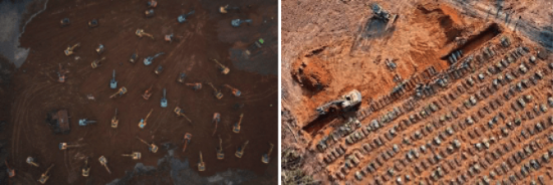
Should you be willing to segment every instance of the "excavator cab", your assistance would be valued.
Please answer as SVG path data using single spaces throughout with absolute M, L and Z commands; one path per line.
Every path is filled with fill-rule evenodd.
M 213 59 L 218 66 L 220 71 L 221 71 L 222 74 L 227 75 L 230 71 L 230 69 L 219 62 L 215 59 Z
M 216 149 L 217 153 L 217 159 L 222 160 L 224 159 L 224 154 L 222 144 L 222 140 L 220 136 L 219 137 L 219 145 Z
M 66 49 L 65 51 L 64 49 L 64 54 L 67 56 L 69 56 L 73 54 L 75 49 L 80 46 L 80 43 L 78 43 L 72 46 L 68 46 Z
M 162 52 L 158 53 L 156 55 L 147 57 L 143 60 L 144 65 L 147 66 L 151 65 L 152 64 L 154 59 L 164 54 L 165 53 Z
M 136 52 L 130 55 L 132 56 L 130 57 L 129 62 L 134 63 L 137 61 L 138 61 L 139 56 L 138 55 Z
M 151 97 L 152 93 L 151 94 L 152 86 L 151 86 L 146 90 L 145 90 L 144 94 L 142 94 L 143 99 L 147 100 Z
M 238 122 L 234 124 L 233 128 L 233 132 L 235 133 L 239 133 L 241 128 L 241 123 L 243 116 L 243 112 L 240 116 L 240 118 Z
M 108 173 L 111 174 L 111 172 L 108 166 L 107 165 L 108 162 L 106 157 L 102 155 L 103 156 L 99 157 L 99 161 L 102 166 L 104 166 Z
M 154 39 L 153 35 L 150 34 L 145 32 L 143 29 L 137 29 L 135 32 L 136 35 L 141 38 L 144 36 L 149 37 L 152 39 Z
M 183 23 L 186 22 L 188 16 L 192 15 L 196 12 L 193 10 L 192 11 L 186 14 L 183 14 L 179 15 L 177 19 L 179 23 Z
M 102 58 L 98 60 L 93 60 L 95 61 L 91 62 L 91 65 L 92 69 L 95 69 L 101 65 L 102 61 L 103 61 L 107 58 L 103 57 Z
M 215 127 L 212 135 L 214 135 L 216 132 L 218 124 L 220 121 L 220 113 L 216 112 L 215 112 L 212 119 L 212 123 L 215 123 Z
M 13 178 L 15 175 L 15 170 L 12 168 L 10 168 L 6 160 L 5 162 L 7 169 L 7 171 L 9 178 Z
M 200 161 L 198 163 L 198 171 L 203 172 L 201 171 L 205 171 L 205 162 L 204 164 L 203 159 L 201 151 L 199 153 L 200 157 Z
M 168 105 L 168 101 L 166 97 L 166 90 L 164 87 L 163 92 L 163 96 L 160 102 L 160 104 L 162 108 L 166 108 Z
M 192 138 L 192 134 L 188 133 L 186 133 L 184 137 L 184 143 L 185 141 L 182 152 L 185 152 L 186 149 L 188 144 L 189 144 Z
M 219 90 L 212 85 L 214 84 L 208 83 L 212 88 L 214 91 L 214 96 L 218 99 L 220 100 L 223 96 L 223 95 L 220 90 Z
M 192 89 L 196 91 L 201 89 L 202 87 L 202 83 L 196 82 L 198 83 L 187 83 L 184 85 L 192 87 Z
M 145 12 L 145 16 L 146 18 L 150 18 L 154 16 L 154 10 L 152 9 L 147 10 Z
M 272 152 L 274 145 L 271 143 L 269 143 L 270 145 L 269 151 L 265 154 L 262 155 L 262 157 L 261 161 L 266 164 L 268 164 L 270 160 L 270 156 Z
M 71 23 L 69 19 L 70 18 L 63 18 L 60 22 L 61 27 L 64 27 L 70 25 Z
M 250 24 L 252 23 L 252 19 L 240 20 L 242 19 L 235 19 L 231 20 L 231 25 L 234 27 L 239 27 L 242 23 L 246 23 Z
M 101 43 L 98 47 L 98 49 L 97 47 L 95 51 L 99 54 L 99 55 L 103 53 L 105 50 L 105 46 L 102 44 Z
M 140 120 L 139 125 L 138 123 L 139 128 L 143 129 L 146 125 L 147 124 L 147 120 L 153 111 L 153 110 L 152 108 L 148 114 L 147 114 L 145 118 Z
M 126 87 L 121 87 L 118 91 L 110 96 L 110 98 L 114 98 L 118 96 L 121 96 L 127 93 L 127 91 Z
M 88 26 L 91 28 L 97 27 L 99 25 L 99 21 L 96 19 L 94 19 L 88 22 Z
M 244 153 L 244 151 L 249 142 L 249 140 L 247 140 L 243 145 L 238 147 L 236 153 L 235 151 L 235 156 L 238 158 L 242 158 L 242 157 Z
M 179 75 L 177 79 L 178 82 L 180 83 L 184 83 L 185 77 L 186 79 L 186 74 L 184 72 L 180 72 L 182 73 L 179 73 Z
M 163 72 L 163 67 L 160 65 L 158 65 L 156 69 L 154 71 L 155 74 L 157 75 L 161 74 L 162 70 Z
M 111 82 L 110 80 L 110 88 L 112 89 L 116 89 L 117 87 L 117 81 L 115 79 L 116 74 L 115 70 L 113 70 Z
M 90 174 L 90 165 L 88 163 L 88 156 L 85 160 L 85 164 L 84 165 L 81 169 L 81 173 L 83 177 L 88 177 Z
M 27 156 L 26 162 L 27 164 L 37 167 L 39 167 L 39 164 L 37 164 L 34 158 L 30 156 L 28 158 Z
M 42 184 L 45 184 L 49 178 L 50 176 L 49 172 L 54 165 L 53 163 L 45 172 L 41 174 L 41 176 L 38 181 Z
M 141 159 L 141 153 L 139 152 L 134 152 L 131 154 L 122 154 L 122 156 L 126 157 L 130 157 L 134 160 L 138 160 Z
M 147 145 L 150 152 L 151 151 L 152 153 L 156 153 L 158 150 L 159 149 L 158 146 L 153 143 L 151 143 L 151 144 L 142 139 L 137 137 L 137 139 L 138 139 L 143 143 Z
M 111 120 L 111 127 L 113 128 L 117 128 L 118 126 L 119 120 L 117 118 L 118 110 L 116 107 L 114 116 Z
M 231 90 L 233 95 L 236 97 L 240 97 L 241 93 L 241 91 L 236 88 L 233 87 L 229 85 L 225 84 L 224 86 Z

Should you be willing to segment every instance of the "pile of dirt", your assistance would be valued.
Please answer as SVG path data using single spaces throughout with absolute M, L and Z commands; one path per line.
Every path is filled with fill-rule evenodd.
M 442 4 L 428 3 L 430 4 L 419 4 L 415 12 L 415 19 L 417 19 L 417 22 L 427 22 L 434 25 L 440 25 L 440 32 L 444 33 L 447 39 L 442 43 L 448 44 L 456 40 L 457 37 L 461 36 L 464 29 L 462 20 L 454 9 L 446 5 Z
M 292 75 L 297 82 L 307 89 L 313 92 L 318 92 L 323 90 L 329 86 L 332 81 L 332 77 L 328 70 L 320 66 L 322 64 L 322 60 L 317 57 L 306 57 L 297 61 L 294 65 L 294 71 L 292 71 Z

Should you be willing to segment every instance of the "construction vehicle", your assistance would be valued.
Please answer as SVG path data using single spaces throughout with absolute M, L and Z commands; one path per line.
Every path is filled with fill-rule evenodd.
M 150 18 L 154 16 L 154 10 L 152 9 L 147 10 L 145 12 L 145 16 L 146 18 Z
M 158 75 L 163 71 L 163 67 L 160 65 L 158 65 L 156 69 L 154 71 L 155 74 Z
M 190 143 L 192 138 L 192 134 L 188 133 L 187 132 L 184 136 L 184 143 L 182 152 L 185 152 L 188 144 Z
M 224 159 L 224 154 L 222 144 L 222 140 L 220 136 L 219 137 L 219 145 L 216 149 L 217 153 L 217 159 L 222 160 Z
M 141 119 L 138 125 L 138 127 L 142 129 L 146 126 L 147 122 L 147 120 L 153 111 L 153 109 L 151 109 L 149 113 L 148 113 L 144 119 Z
M 184 14 L 179 15 L 177 19 L 179 23 L 183 23 L 186 22 L 188 16 L 192 15 L 196 12 L 193 10 L 191 12 Z
M 58 76 L 58 80 L 60 83 L 64 83 L 66 78 L 65 74 L 69 73 L 69 71 L 64 69 L 63 68 L 61 64 L 59 64 L 59 71 L 57 72 Z
M 111 127 L 113 128 L 117 128 L 118 126 L 119 120 L 117 118 L 118 110 L 116 107 L 114 116 L 111 120 Z
M 88 156 L 85 160 L 85 164 L 84 165 L 81 169 L 81 173 L 83 177 L 88 177 L 90 174 L 90 165 L 88 163 L 88 158 L 89 160 Z
M 184 72 L 180 72 L 178 78 L 177 77 L 177 82 L 182 83 L 184 83 L 185 77 L 186 79 L 186 74 Z
M 220 90 L 219 90 L 216 88 L 210 83 L 207 84 L 210 85 L 214 91 L 214 96 L 218 99 L 220 100 L 223 96 L 223 95 Z
M 117 81 L 115 79 L 116 74 L 115 70 L 113 70 L 111 82 L 110 80 L 110 88 L 112 89 L 116 89 L 117 87 Z
M 143 29 L 137 29 L 135 32 L 135 34 L 141 38 L 144 36 L 149 37 L 152 39 L 154 39 L 153 35 L 145 32 Z
M 7 171 L 9 178 L 11 178 L 15 176 L 15 170 L 12 168 L 10 168 L 6 160 L 5 162 L 5 166 L 6 164 Z
M 94 120 L 89 120 L 85 118 L 83 119 L 79 119 L 78 123 L 80 127 L 81 126 L 85 126 L 96 123 L 96 121 Z
M 103 61 L 107 58 L 103 57 L 101 59 L 93 60 L 95 61 L 91 62 L 91 65 L 92 69 L 96 69 L 97 67 L 101 65 L 102 61 Z
M 60 22 L 61 27 L 64 27 L 70 25 L 71 23 L 69 19 L 70 18 L 63 18 Z
M 111 172 L 108 166 L 107 165 L 108 162 L 106 157 L 102 155 L 102 156 L 99 157 L 99 161 L 102 166 L 104 166 L 108 173 L 111 174 Z
M 151 8 L 156 8 L 157 6 L 157 0 L 151 0 L 147 2 L 148 7 Z
M 226 6 L 222 6 L 219 8 L 219 12 L 223 14 L 225 14 L 229 12 L 230 10 L 234 10 L 239 11 L 239 7 L 231 7 L 228 5 L 224 5 Z
M 176 106 L 174 110 L 174 112 L 178 115 L 176 116 L 181 116 L 188 120 L 191 124 L 193 122 L 184 114 L 184 110 L 177 106 Z
M 249 140 L 247 140 L 243 145 L 238 147 L 236 153 L 235 151 L 235 156 L 238 158 L 242 158 L 242 157 L 244 153 L 244 151 L 249 142 Z
M 229 85 L 225 84 L 224 86 L 231 90 L 233 95 L 236 97 L 240 97 L 241 93 L 241 91 L 236 88 L 233 87 Z
M 234 27 L 239 27 L 242 23 L 246 23 L 251 24 L 252 22 L 252 20 L 250 19 L 243 20 L 239 19 L 234 19 L 232 20 L 231 21 L 231 25 Z
M 174 42 L 172 41 L 178 42 L 180 41 L 182 37 L 180 36 L 176 37 L 176 36 L 173 35 L 175 34 L 167 34 L 169 35 L 165 35 L 164 39 L 166 39 L 164 40 L 170 43 Z
M 158 53 L 153 56 L 146 57 L 143 61 L 144 65 L 147 66 L 151 65 L 153 63 L 153 59 L 154 59 L 164 54 L 165 53 L 161 52 L 159 53 Z
M 152 153 L 156 153 L 158 150 L 159 149 L 158 146 L 157 146 L 153 143 L 151 143 L 151 144 L 142 139 L 137 137 L 137 139 L 138 139 L 143 143 L 147 145 L 150 152 L 151 151 Z
M 54 166 L 54 164 L 52 164 L 45 172 L 41 174 L 41 176 L 38 181 L 42 184 L 45 184 L 47 180 L 48 180 L 50 176 L 49 172 Z
M 243 118 L 243 112 L 240 116 L 240 118 L 238 122 L 234 124 L 233 128 L 233 132 L 235 133 L 239 133 L 241 128 L 241 122 Z
M 270 155 L 272 152 L 274 145 L 271 143 L 269 143 L 270 145 L 269 151 L 265 154 L 262 155 L 262 157 L 261 161 L 266 164 L 268 164 L 270 160 Z
M 134 63 L 137 61 L 138 61 L 139 57 L 137 53 L 135 51 L 132 55 L 131 53 L 131 56 L 129 60 L 129 62 Z
M 199 153 L 200 157 L 200 161 L 198 163 L 198 171 L 203 172 L 201 171 L 205 171 L 205 163 L 203 161 L 202 152 L 200 151 Z
M 68 46 L 64 52 L 66 56 L 69 56 L 73 54 L 75 49 L 80 46 L 80 43 L 78 43 L 72 46 Z
M 130 157 L 134 160 L 138 160 L 141 159 L 141 153 L 139 152 L 134 152 L 130 154 L 122 154 L 122 156 L 126 157 Z
M 163 96 L 160 102 L 160 104 L 162 108 L 166 108 L 168 106 L 168 102 L 166 96 L 166 90 L 164 87 L 163 92 Z
M 99 21 L 96 19 L 94 19 L 88 22 L 88 26 L 91 28 L 97 27 L 99 25 Z
M 251 54 L 257 51 L 261 48 L 264 43 L 264 39 L 262 38 L 261 38 L 257 40 L 253 43 L 248 46 L 245 52 L 246 55 L 248 56 L 253 55 Z
M 391 14 L 387 11 L 382 8 L 381 6 L 376 3 L 373 3 L 371 8 L 373 12 L 375 18 L 376 18 L 381 20 L 387 24 L 386 27 L 385 26 L 384 30 L 388 30 L 396 21 L 398 17 L 397 14 Z M 391 19 L 392 24 L 388 24 L 390 21 Z
M 230 69 L 217 61 L 216 59 L 213 59 L 218 66 L 220 71 L 221 71 L 222 74 L 227 75 L 230 71 Z
M 26 162 L 27 164 L 37 167 L 39 167 L 39 164 L 37 164 L 34 158 L 30 156 L 28 158 L 27 156 Z
M 220 113 L 216 112 L 215 112 L 212 119 L 212 123 L 215 123 L 215 127 L 212 135 L 214 135 L 216 132 L 218 124 L 220 121 Z
M 201 89 L 202 88 L 202 84 L 199 82 L 195 83 L 186 83 L 185 85 L 194 88 L 192 89 L 196 91 Z
M 70 148 L 74 148 L 81 147 L 81 145 L 70 145 L 66 142 L 61 142 L 59 145 L 59 149 L 61 150 L 65 150 Z
M 127 91 L 126 87 L 121 87 L 118 91 L 110 96 L 110 98 L 114 98 L 118 96 L 121 96 L 127 93 Z
M 152 95 L 151 91 L 153 87 L 154 86 L 150 86 L 147 90 L 145 90 L 144 94 L 142 94 L 143 99 L 148 100 L 151 96 Z
M 103 53 L 105 50 L 105 46 L 103 44 L 99 44 L 98 48 L 95 49 L 95 50 L 99 55 Z
M 339 109 L 343 111 L 348 111 L 350 110 L 361 103 L 362 99 L 361 93 L 357 90 L 352 90 L 346 94 L 341 97 L 340 99 L 329 102 L 317 108 L 316 111 L 320 114 L 318 115 L 323 115 L 327 114 L 330 110 L 331 108 L 335 109 Z

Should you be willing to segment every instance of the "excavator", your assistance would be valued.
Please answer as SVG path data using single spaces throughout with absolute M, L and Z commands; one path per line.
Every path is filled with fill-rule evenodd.
M 145 91 L 143 95 L 142 94 L 143 99 L 147 100 L 151 97 L 152 93 L 151 93 L 153 86 L 151 86 L 146 90 Z
M 85 126 L 96 123 L 96 121 L 94 120 L 89 120 L 85 118 L 83 119 L 79 119 L 78 122 L 79 126 Z
M 330 110 L 331 108 L 336 109 L 340 109 L 343 111 L 348 111 L 350 110 L 357 105 L 361 104 L 362 98 L 361 93 L 357 90 L 352 90 L 337 100 L 332 101 L 325 104 L 316 108 L 316 111 L 320 114 L 318 115 L 323 115 L 327 114 Z
M 220 121 L 220 113 L 216 112 L 215 112 L 212 119 L 212 123 L 215 123 L 215 127 L 212 135 L 214 135 L 216 133 L 218 124 Z
M 99 44 L 98 48 L 95 49 L 95 50 L 98 54 L 98 55 L 102 54 L 105 50 L 105 46 L 103 44 Z
M 121 87 L 118 91 L 110 96 L 110 98 L 114 98 L 118 96 L 118 95 L 121 96 L 127 93 L 127 91 L 126 87 Z
M 134 63 L 137 61 L 138 61 L 139 57 L 137 53 L 135 51 L 132 55 L 131 53 L 131 56 L 129 60 L 129 62 Z
M 227 75 L 230 71 L 230 69 L 219 62 L 215 59 L 213 59 L 218 66 L 220 71 L 221 71 L 222 74 Z
M 26 163 L 33 166 L 38 167 L 39 167 L 39 164 L 36 163 L 34 158 L 29 156 L 26 160 Z
M 214 96 L 218 99 L 220 100 L 223 96 L 223 95 L 220 90 L 219 90 L 212 85 L 214 84 L 208 83 L 208 85 L 210 85 L 214 91 Z
M 111 174 L 111 172 L 108 166 L 107 165 L 108 162 L 106 157 L 102 155 L 102 156 L 99 157 L 99 161 L 102 166 L 104 166 L 108 173 Z
M 262 38 L 261 38 L 257 40 L 253 43 L 248 46 L 245 52 L 246 55 L 248 56 L 252 55 L 252 53 L 257 51 L 261 48 L 264 43 L 264 39 Z
M 239 133 L 241 128 L 241 122 L 243 118 L 243 112 L 240 116 L 240 118 L 238 122 L 234 124 L 233 128 L 233 132 L 235 133 Z
M 119 120 L 117 118 L 118 110 L 116 107 L 114 116 L 111 120 L 111 127 L 113 128 L 117 128 L 118 126 Z
M 151 109 L 144 119 L 141 119 L 138 125 L 139 128 L 143 129 L 146 125 L 147 124 L 147 120 L 153 111 L 153 109 Z
M 123 157 L 130 157 L 134 160 L 137 160 L 141 159 L 141 153 L 139 152 L 133 152 L 130 154 L 122 154 Z
M 177 19 L 179 23 L 183 23 L 186 22 L 188 16 L 192 15 L 196 12 L 193 10 L 191 12 L 184 14 L 179 15 Z
M 154 10 L 152 9 L 147 10 L 145 12 L 145 16 L 146 18 L 150 18 L 154 16 Z
M 184 85 L 191 87 L 192 87 L 192 89 L 196 91 L 201 89 L 202 87 L 202 83 L 198 82 L 196 83 L 187 83 Z
M 115 70 L 113 70 L 112 79 L 110 81 L 110 88 L 112 89 L 116 89 L 117 87 L 117 81 L 115 79 L 116 74 Z
M 252 22 L 252 20 L 250 19 L 243 20 L 239 19 L 234 19 L 232 20 L 231 21 L 231 25 L 234 27 L 239 27 L 242 23 L 246 23 L 251 24 Z
M 176 116 L 181 116 L 185 118 L 186 119 L 191 123 L 193 122 L 184 114 L 184 110 L 182 109 L 178 106 L 176 106 L 174 110 L 174 112 L 178 115 Z
M 200 160 L 198 163 L 198 171 L 203 172 L 201 171 L 205 171 L 205 163 L 203 161 L 202 153 L 201 151 L 199 152 Z
M 249 140 L 247 140 L 243 145 L 238 147 L 236 153 L 235 151 L 235 156 L 238 158 L 242 158 L 242 157 L 244 153 L 244 151 L 249 142 Z
M 229 85 L 225 84 L 224 86 L 231 90 L 233 95 L 236 97 L 240 97 L 241 93 L 241 91 L 236 88 L 233 87 Z
M 266 164 L 268 164 L 270 160 L 270 156 L 272 152 L 274 145 L 271 143 L 269 143 L 270 145 L 269 151 L 265 154 L 262 155 L 262 157 L 261 161 Z
M 184 83 L 185 77 L 186 79 L 186 74 L 184 72 L 180 72 L 178 78 L 177 77 L 177 82 L 182 83 Z
M 71 24 L 70 20 L 68 19 L 70 18 L 63 18 L 60 22 L 61 27 L 65 27 Z
M 223 14 L 225 14 L 229 12 L 230 10 L 234 10 L 239 11 L 239 7 L 231 7 L 228 5 L 224 5 L 226 6 L 222 6 L 219 8 L 219 12 Z
M 147 2 L 147 6 L 150 8 L 156 8 L 157 6 L 157 0 L 150 0 Z
M 168 105 L 168 101 L 166 97 L 166 90 L 164 87 L 163 92 L 163 96 L 160 102 L 160 104 L 162 108 L 166 108 Z
M 172 41 L 179 42 L 181 40 L 182 36 L 174 36 L 174 34 L 167 34 L 166 36 L 165 34 L 164 40 L 170 43 L 174 42 Z
M 93 60 L 95 61 L 91 62 L 91 65 L 92 69 L 96 69 L 97 67 L 101 65 L 102 61 L 103 61 L 107 58 L 103 57 L 101 59 Z
M 152 34 L 147 33 L 142 29 L 137 29 L 135 32 L 136 35 L 141 38 L 144 36 L 149 37 L 153 40 L 154 38 Z
M 99 21 L 96 19 L 94 19 L 88 22 L 88 26 L 91 28 L 97 27 L 99 25 Z
M 50 176 L 49 172 L 54 166 L 54 164 L 52 164 L 45 172 L 41 174 L 41 176 L 38 181 L 39 182 L 42 184 L 45 184 L 47 180 L 48 180 Z
M 15 175 L 15 170 L 12 168 L 10 168 L 6 160 L 5 163 L 5 164 L 7 168 L 7 171 L 9 178 L 13 178 Z
M 217 153 L 217 159 L 222 160 L 224 159 L 224 154 L 222 144 L 222 140 L 220 136 L 219 137 L 219 145 L 216 149 Z
M 156 153 L 158 150 L 159 149 L 158 146 L 153 143 L 151 143 L 151 144 L 142 139 L 137 137 L 137 139 L 138 139 L 143 143 L 147 145 L 150 152 L 151 151 L 152 153 Z
M 59 149 L 61 150 L 65 150 L 69 148 L 74 148 L 81 147 L 81 145 L 70 145 L 66 142 L 61 142 L 59 145 Z
M 69 56 L 73 54 L 75 49 L 80 46 L 80 43 L 78 43 L 72 46 L 68 46 L 66 49 L 65 51 L 64 49 L 64 54 L 67 56 Z
M 58 76 L 58 80 L 60 83 L 64 83 L 65 82 L 66 76 L 65 76 L 68 72 L 69 74 L 69 70 L 64 69 L 60 63 L 59 66 L 59 71 L 57 72 Z
M 187 145 L 191 142 L 192 136 L 192 134 L 188 133 L 187 132 L 184 136 L 184 143 L 185 141 L 182 152 L 184 153 L 186 151 Z
M 88 156 L 85 160 L 85 164 L 84 165 L 81 169 L 81 173 L 83 177 L 88 177 L 90 174 L 90 165 L 88 163 L 88 158 L 89 160 Z
M 158 65 L 156 69 L 154 71 L 155 74 L 157 75 L 161 74 L 162 70 L 163 72 L 163 67 L 160 65 Z
M 148 66 L 152 64 L 154 59 L 164 54 L 165 53 L 162 52 L 158 53 L 153 56 L 146 57 L 143 61 L 144 65 L 147 66 Z

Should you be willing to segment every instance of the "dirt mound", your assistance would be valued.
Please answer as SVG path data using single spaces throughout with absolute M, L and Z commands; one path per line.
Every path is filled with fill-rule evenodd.
M 304 87 L 313 92 L 318 92 L 329 86 L 332 80 L 332 75 L 328 71 L 328 70 L 321 66 L 324 61 L 318 57 L 307 57 L 298 60 L 294 65 L 294 70 L 292 71 L 292 75 L 295 80 Z
M 416 16 L 417 22 L 423 22 L 428 21 L 432 24 L 436 25 L 440 25 L 441 30 L 439 31 L 444 33 L 446 37 L 446 40 L 444 44 L 448 44 L 455 40 L 455 38 L 460 36 L 463 31 L 463 23 L 458 14 L 450 7 L 446 5 L 442 5 L 431 3 L 430 4 L 418 5 L 415 14 Z

